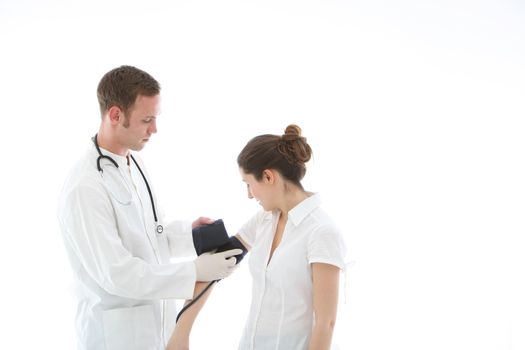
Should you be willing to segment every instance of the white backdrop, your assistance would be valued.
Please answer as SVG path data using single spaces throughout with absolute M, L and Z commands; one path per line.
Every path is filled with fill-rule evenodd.
M 122 64 L 131 64 L 150 72 L 163 86 L 163 111 L 158 120 L 159 131 L 142 153 L 165 211 L 170 217 L 192 219 L 202 215 L 224 219 L 231 234 L 259 208 L 248 200 L 237 170 L 236 156 L 248 139 L 260 133 L 281 133 L 288 123 L 299 123 L 315 152 L 304 183 L 307 189 L 321 193 L 326 207 L 343 230 L 354 265 L 347 273 L 346 298 L 342 292 L 335 342 L 343 349 L 477 349 L 525 349 L 525 309 L 524 178 L 525 10 L 523 2 L 506 0 L 384 1 L 377 0 L 319 1 L 62 1 L 0 0 L 0 95 L 2 118 L 1 229 L 0 240 L 1 349 L 74 349 L 75 339 L 73 324 L 74 307 L 69 292 L 70 273 L 56 219 L 56 200 L 66 173 L 97 130 L 99 121 L 95 90 L 103 73 Z M 192 337 L 193 349 L 235 349 L 250 299 L 250 278 L 245 263 L 233 277 L 220 283 L 196 323 Z

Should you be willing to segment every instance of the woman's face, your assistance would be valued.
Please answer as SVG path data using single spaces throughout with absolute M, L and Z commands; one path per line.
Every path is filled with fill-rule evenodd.
M 248 198 L 252 199 L 253 197 L 262 206 L 265 211 L 270 211 L 274 209 L 275 205 L 272 199 L 275 198 L 273 191 L 275 186 L 272 186 L 274 182 L 273 178 L 274 174 L 269 170 L 265 170 L 263 173 L 263 177 L 259 182 L 254 175 L 245 173 L 242 168 L 239 168 L 242 179 L 247 185 L 247 190 Z

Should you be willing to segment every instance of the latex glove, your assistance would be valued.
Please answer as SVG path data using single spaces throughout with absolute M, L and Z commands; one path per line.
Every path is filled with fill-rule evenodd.
M 213 254 L 211 253 L 204 253 L 197 257 L 194 261 L 196 272 L 196 280 L 198 281 L 207 282 L 222 279 L 229 276 L 234 271 L 236 264 L 236 258 L 233 256 L 242 254 L 242 249 L 233 249 L 222 252 Z

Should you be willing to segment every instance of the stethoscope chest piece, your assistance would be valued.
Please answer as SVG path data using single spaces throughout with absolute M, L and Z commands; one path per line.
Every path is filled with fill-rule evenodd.
M 158 234 L 162 234 L 164 229 L 163 230 L 163 226 L 161 225 L 157 225 L 156 227 L 156 231 Z

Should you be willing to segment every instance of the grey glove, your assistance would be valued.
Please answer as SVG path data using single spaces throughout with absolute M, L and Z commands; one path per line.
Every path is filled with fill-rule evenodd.
M 211 253 L 204 253 L 197 257 L 194 261 L 196 272 L 196 280 L 198 281 L 205 282 L 222 279 L 230 275 L 236 267 L 236 258 L 233 256 L 242 254 L 242 249 L 232 249 L 222 252 L 213 254 Z

